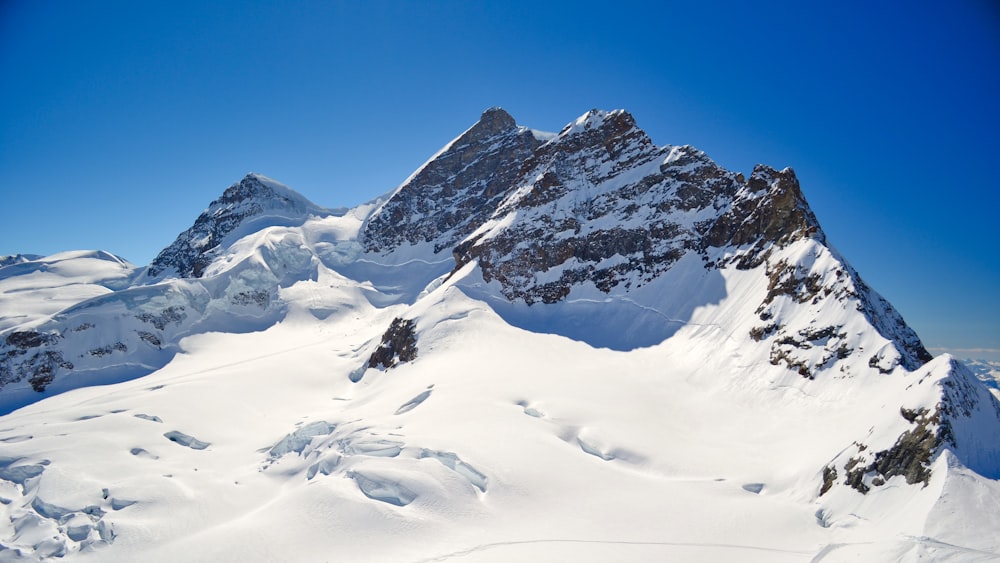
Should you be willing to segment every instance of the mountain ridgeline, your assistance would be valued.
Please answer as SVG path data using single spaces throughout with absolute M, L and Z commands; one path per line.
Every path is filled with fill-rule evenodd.
M 430 246 L 433 254 L 453 253 L 455 269 L 475 261 L 486 283 L 496 279 L 506 300 L 550 304 L 565 300 L 575 286 L 592 285 L 605 294 L 637 288 L 660 277 L 688 253 L 699 256 L 707 269 L 752 269 L 768 263 L 769 301 L 782 292 L 802 301 L 837 296 L 854 298 L 876 330 L 894 344 L 901 364 L 912 370 L 932 358 L 888 303 L 868 288 L 853 269 L 845 266 L 830 282 L 821 283 L 818 274 L 799 276 L 799 269 L 769 258 L 777 250 L 806 237 L 823 246 L 826 238 L 805 200 L 793 171 L 757 166 L 748 178 L 715 165 L 703 152 L 689 146 L 656 147 L 627 111 L 590 111 L 552 137 L 519 127 L 503 109 L 492 108 L 473 126 L 399 188 L 367 221 L 360 236 L 366 252 L 389 256 L 412 247 Z M 767 303 L 761 303 L 761 321 L 768 321 Z M 767 332 L 779 334 L 781 326 L 765 325 Z
M 866 495 L 894 478 L 916 488 L 926 486 L 943 456 L 992 479 L 1000 476 L 1000 405 L 984 386 L 951 357 L 932 358 L 902 317 L 830 246 L 792 170 L 757 165 L 748 176 L 723 169 L 696 147 L 655 145 L 626 111 L 589 111 L 555 134 L 520 127 L 506 111 L 493 107 L 390 194 L 356 208 L 331 210 L 317 205 L 274 180 L 252 173 L 228 189 L 148 265 L 110 283 L 90 279 L 95 293 L 59 311 L 6 320 L 0 336 L 0 409 L 6 412 L 69 389 L 142 377 L 168 364 L 183 349 L 182 338 L 214 331 L 242 333 L 264 330 L 284 320 L 304 316 L 333 327 L 345 312 L 344 291 L 361 295 L 383 326 L 360 350 L 352 371 L 330 375 L 359 383 L 438 353 L 421 342 L 440 326 L 429 321 L 443 302 L 475 302 L 516 328 L 563 337 L 620 353 L 658 354 L 665 374 L 675 365 L 699 381 L 766 402 L 787 400 L 820 411 L 847 400 L 857 401 L 858 427 L 872 430 L 833 444 L 804 463 L 805 497 L 835 506 L 850 495 Z M 0 267 L 0 284 L 29 271 L 35 256 Z M 870 389 L 892 389 L 890 405 L 861 400 Z M 465 312 L 448 320 L 467 323 Z

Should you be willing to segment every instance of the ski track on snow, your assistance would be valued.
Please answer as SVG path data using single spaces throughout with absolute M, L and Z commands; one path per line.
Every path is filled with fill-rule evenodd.
M 215 371 L 244 364 L 252 363 L 263 359 L 276 357 L 285 354 L 307 348 L 329 343 L 329 339 L 325 339 L 303 344 L 292 347 L 263 354 L 256 356 L 235 361 L 216 365 L 202 369 L 178 374 L 171 379 L 175 382 L 188 377 L 201 375 Z

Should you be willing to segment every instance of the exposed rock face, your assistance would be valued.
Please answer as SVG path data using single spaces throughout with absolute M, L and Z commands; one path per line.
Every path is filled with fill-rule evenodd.
M 147 304 L 132 314 L 122 314 L 120 309 L 114 314 L 100 320 L 87 315 L 91 307 L 86 304 L 80 307 L 67 309 L 64 313 L 41 325 L 42 330 L 16 330 L 8 332 L 0 343 L 0 388 L 26 381 L 35 392 L 44 392 L 56 377 L 66 375 L 75 369 L 93 369 L 102 365 L 121 365 L 130 354 L 133 360 L 149 359 L 149 354 L 143 354 L 143 347 L 159 352 L 165 343 L 175 338 L 188 316 L 184 306 L 177 305 L 161 308 Z M 90 301 L 95 309 L 100 308 L 101 298 Z M 80 322 L 80 318 L 92 318 L 96 322 Z
M 864 494 L 869 492 L 872 486 L 881 486 L 891 477 L 901 475 L 908 484 L 922 483 L 926 487 L 931 476 L 930 465 L 934 454 L 947 439 L 946 425 L 942 426 L 940 412 L 936 411 L 931 416 L 926 409 L 908 410 L 904 408 L 901 412 L 902 416 L 914 425 L 914 428 L 904 431 L 892 447 L 874 453 L 874 458 L 866 464 L 866 457 L 862 455 L 849 459 L 844 466 L 846 473 L 844 483 Z M 868 448 L 860 448 L 862 453 Z
M 793 170 L 789 168 L 779 171 L 764 165 L 757 165 L 749 179 L 734 196 L 731 206 L 716 220 L 705 236 L 705 245 L 712 247 L 738 247 L 751 246 L 754 251 L 741 254 L 738 266 L 742 268 L 756 267 L 767 257 L 767 249 L 773 244 L 784 245 L 803 237 L 814 237 L 820 242 L 825 242 L 825 238 L 814 215 L 805 200 Z
M 366 251 L 379 252 L 391 250 L 405 244 L 433 243 L 434 253 L 449 249 L 487 219 L 501 198 L 519 176 L 520 163 L 529 157 L 541 143 L 529 130 L 517 126 L 511 116 L 500 108 L 492 108 L 485 111 L 477 123 L 449 145 L 446 150 L 423 167 L 371 218 L 364 231 L 364 243 Z
M 426 243 L 434 254 L 452 251 L 456 269 L 476 260 L 486 282 L 498 281 L 507 300 L 529 303 L 555 303 L 566 299 L 574 287 L 592 286 L 605 293 L 631 291 L 661 276 L 687 253 L 698 253 L 708 268 L 752 269 L 764 265 L 770 278 L 769 295 L 757 311 L 765 323 L 751 333 L 772 347 L 771 360 L 809 378 L 819 369 L 857 350 L 832 326 L 834 338 L 811 338 L 796 331 L 820 329 L 769 324 L 774 299 L 782 295 L 804 304 L 820 305 L 826 300 L 854 300 L 879 333 L 894 343 L 895 354 L 880 352 L 872 368 L 891 371 L 897 364 L 912 370 L 931 358 L 915 335 L 886 301 L 869 289 L 854 270 L 845 266 L 835 276 L 772 258 L 775 251 L 807 237 L 825 246 L 825 236 L 805 199 L 793 170 L 757 166 L 748 179 L 719 167 L 701 151 L 688 146 L 655 146 L 627 112 L 591 110 L 544 143 L 525 128 L 519 128 L 505 111 L 493 109 L 403 185 L 369 220 L 362 234 L 366 250 L 384 255 Z M 802 351 L 818 345 L 827 349 L 822 357 L 806 359 Z
M 415 324 L 413 320 L 407 319 L 395 318 L 383 335 L 379 346 L 371 355 L 367 364 L 369 368 L 387 369 L 392 368 L 401 363 L 408 362 L 417 358 L 417 348 L 415 332 Z
M 628 113 L 591 111 L 540 148 L 522 165 L 522 174 L 493 217 L 498 221 L 513 218 L 511 226 L 494 231 L 482 230 L 455 248 L 457 266 L 478 259 L 485 281 L 499 280 L 508 299 L 552 303 L 565 298 L 572 286 L 589 282 L 605 293 L 620 285 L 625 289 L 640 286 L 664 273 L 686 252 L 700 250 L 705 229 L 739 185 L 737 176 L 716 166 L 703 153 L 690 147 L 655 147 Z
M 955 453 L 962 453 L 963 463 L 988 477 L 996 478 L 997 455 L 996 451 L 979 450 L 977 441 L 984 428 L 996 423 L 1000 418 L 1000 403 L 982 386 L 976 384 L 974 376 L 963 366 L 953 360 L 945 366 L 947 375 L 934 384 L 940 388 L 940 400 L 931 407 L 900 407 L 899 416 L 907 424 L 892 443 L 876 447 L 860 441 L 854 443 L 823 470 L 823 483 L 819 495 L 825 494 L 838 480 L 838 465 L 845 471 L 842 483 L 864 494 L 884 485 L 891 477 L 901 476 L 907 484 L 929 485 L 933 472 L 931 467 L 944 447 Z
M 0 359 L 0 387 L 12 383 L 27 380 L 35 391 L 43 391 L 53 379 L 58 369 L 71 370 L 75 366 L 64 358 L 61 351 L 50 348 L 62 338 L 58 333 L 42 333 L 35 331 L 17 331 L 8 333 L 4 341 L 4 351 Z
M 232 185 L 199 216 L 191 228 L 180 234 L 172 244 L 159 253 L 147 268 L 146 277 L 154 279 L 162 277 L 199 278 L 204 274 L 205 269 L 217 255 L 221 245 L 228 235 L 255 219 L 264 216 L 280 217 L 290 221 L 313 214 L 322 214 L 326 211 L 290 189 L 261 175 L 250 173 L 238 183 Z
M 707 262 L 710 248 L 731 247 L 743 249 L 736 257 L 744 268 L 759 265 L 767 256 L 767 249 L 805 237 L 824 238 L 803 197 L 793 171 L 757 166 L 749 180 L 719 167 L 702 152 L 689 146 L 657 148 L 626 111 L 590 111 L 544 144 L 516 125 L 503 110 L 490 110 L 481 121 L 425 167 L 370 220 L 364 233 L 368 250 L 390 253 L 404 244 L 435 241 L 434 252 L 441 252 L 463 235 L 471 235 L 453 247 L 457 267 L 477 259 L 486 281 L 499 280 L 508 299 L 550 303 L 564 299 L 573 285 L 591 282 L 604 292 L 622 284 L 628 289 L 658 277 L 688 251 L 702 252 Z M 447 237 L 433 237 L 455 226 L 455 216 L 470 219 Z M 487 218 L 500 223 L 512 217 L 512 225 L 491 229 Z M 557 268 L 560 273 L 540 281 L 537 274 Z M 446 209 L 440 219 L 433 211 Z

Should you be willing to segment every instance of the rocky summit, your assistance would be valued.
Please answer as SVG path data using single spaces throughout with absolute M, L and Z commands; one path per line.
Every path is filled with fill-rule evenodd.
M 759 165 L 747 174 L 726 170 L 691 145 L 656 145 L 627 111 L 590 110 L 555 134 L 520 126 L 505 110 L 492 107 L 389 194 L 354 208 L 328 209 L 261 175 L 252 173 L 227 189 L 146 267 L 136 267 L 104 251 L 5 257 L 0 266 L 0 517 L 0 561 L 73 557 L 109 560 L 240 560 L 271 552 L 317 561 L 331 553 L 365 561 L 442 560 L 452 557 L 573 560 L 985 560 L 1000 554 L 1000 403 L 968 369 L 950 356 L 932 357 L 896 310 L 830 246 L 793 170 Z M 537 515 L 546 514 L 552 529 L 540 536 Z
M 266 226 L 280 222 L 302 220 L 310 214 L 316 214 L 324 211 L 287 187 L 259 174 L 250 173 L 238 183 L 231 186 L 198 217 L 192 227 L 180 234 L 174 242 L 158 254 L 144 272 L 145 278 L 158 279 L 170 276 L 177 277 L 200 278 L 217 253 L 224 249 L 228 238 L 233 241 L 239 238 L 239 229 L 243 229 L 242 234 L 252 231 L 252 224 L 267 220 Z

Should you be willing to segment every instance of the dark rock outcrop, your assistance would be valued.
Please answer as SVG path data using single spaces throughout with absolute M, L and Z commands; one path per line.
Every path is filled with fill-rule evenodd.
M 734 197 L 732 203 L 726 211 L 718 217 L 705 235 L 704 244 L 710 247 L 738 247 L 751 246 L 753 250 L 740 254 L 738 266 L 745 269 L 755 267 L 764 262 L 768 256 L 768 249 L 774 246 L 782 246 L 804 237 L 813 237 L 824 243 L 826 238 L 819 227 L 818 221 L 806 202 L 793 170 L 789 168 L 781 171 L 762 165 L 758 165 L 742 188 Z
M 832 474 L 832 480 L 837 480 L 836 463 L 842 463 L 845 471 L 844 484 L 864 494 L 874 487 L 883 486 L 891 477 L 902 476 L 906 484 L 927 486 L 933 474 L 933 466 L 939 455 L 946 449 L 959 456 L 964 465 L 989 478 L 999 478 L 997 452 L 986 448 L 980 449 L 987 428 L 1000 422 L 1000 403 L 975 378 L 964 366 L 953 360 L 947 365 L 947 375 L 937 383 L 941 389 L 940 399 L 934 406 L 904 407 L 899 408 L 899 415 L 910 426 L 899 434 L 892 445 L 877 450 L 859 442 L 855 444 L 824 470 L 824 489 L 828 490 L 826 479 Z
M 926 487 L 932 474 L 930 467 L 934 455 L 948 438 L 947 425 L 943 425 L 939 409 L 930 415 L 925 408 L 910 412 L 903 408 L 902 415 L 915 426 L 901 434 L 892 447 L 874 453 L 874 459 L 865 465 L 865 457 L 855 457 L 849 460 L 844 467 L 846 474 L 845 484 L 864 494 L 870 491 L 871 486 L 880 486 L 893 476 L 903 476 L 907 484 L 921 483 Z
M 3 354 L 0 358 L 0 387 L 21 381 L 27 381 L 35 392 L 42 392 L 53 380 L 59 370 L 73 370 L 73 363 L 65 359 L 62 352 L 54 347 L 62 338 L 58 333 L 30 331 L 15 331 L 7 334 Z
M 414 321 L 410 319 L 395 318 L 383 335 L 379 346 L 370 356 L 367 367 L 381 369 L 390 369 L 401 363 L 412 361 L 417 358 L 417 347 Z

